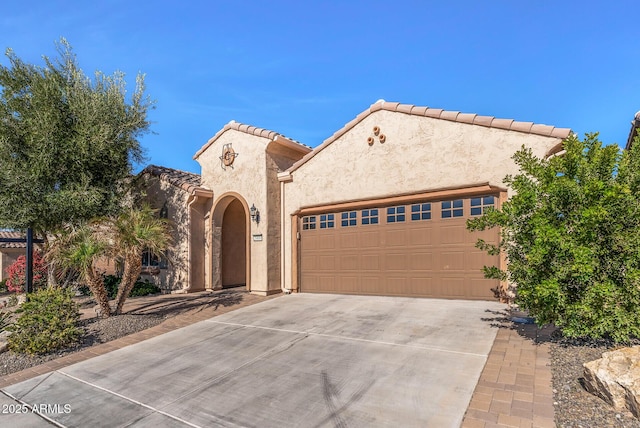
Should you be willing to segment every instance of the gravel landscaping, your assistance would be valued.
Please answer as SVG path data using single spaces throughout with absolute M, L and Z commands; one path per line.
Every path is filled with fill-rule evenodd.
M 582 385 L 583 373 L 583 363 L 601 358 L 602 353 L 619 347 L 605 340 L 589 341 L 563 338 L 554 333 L 550 346 L 556 425 L 562 428 L 590 428 L 609 427 L 640 428 L 640 421 L 628 412 L 617 411 L 601 399 L 587 392 Z M 636 341 L 632 345 L 639 345 L 640 341 Z
M 27 368 L 32 367 L 68 354 L 82 350 L 91 346 L 106 342 L 140 331 L 144 330 L 159 324 L 167 318 L 164 316 L 155 314 L 141 315 L 135 315 L 125 314 L 102 319 L 94 318 L 82 321 L 81 325 L 84 330 L 84 334 L 81 339 L 80 343 L 75 346 L 44 355 L 32 356 L 24 354 L 20 354 L 9 351 L 0 354 L 0 376 L 16 372 Z

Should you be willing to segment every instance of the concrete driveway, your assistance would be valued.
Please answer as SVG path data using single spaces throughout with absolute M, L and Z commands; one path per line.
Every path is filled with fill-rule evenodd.
M 43 416 L 62 426 L 75 427 L 102 426 L 169 427 L 362 427 L 383 426 L 404 427 L 459 427 L 498 329 L 491 326 L 492 311 L 504 309 L 504 304 L 485 302 L 381 297 L 298 294 L 277 298 L 237 310 L 5 388 L 0 404 L 4 408 L 11 405 L 10 397 L 41 410 Z M 35 414 L 6 414 L 0 415 L 0 426 L 47 426 L 47 422 Z

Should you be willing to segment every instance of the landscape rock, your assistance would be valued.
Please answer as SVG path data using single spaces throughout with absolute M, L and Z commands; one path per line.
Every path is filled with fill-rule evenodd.
M 10 333 L 7 331 L 2 331 L 4 332 L 0 332 L 0 353 L 6 352 L 8 349 L 8 337 Z
M 584 363 L 584 384 L 585 388 L 619 410 L 628 409 L 636 418 L 640 418 L 640 346 L 633 346 L 603 353 L 600 359 Z

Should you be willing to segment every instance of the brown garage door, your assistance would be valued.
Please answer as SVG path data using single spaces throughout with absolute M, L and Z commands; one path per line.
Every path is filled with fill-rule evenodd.
M 498 286 L 498 281 L 485 279 L 481 270 L 484 265 L 499 265 L 498 256 L 490 256 L 475 247 L 476 240 L 480 237 L 489 242 L 498 242 L 498 230 L 472 233 L 466 230 L 466 220 L 497 204 L 497 194 L 387 206 L 376 206 L 351 211 L 319 213 L 300 217 L 300 291 L 308 292 L 342 293 L 472 299 L 494 299 L 491 289 Z

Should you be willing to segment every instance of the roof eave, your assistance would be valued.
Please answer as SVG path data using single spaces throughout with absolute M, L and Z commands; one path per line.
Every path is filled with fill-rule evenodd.
M 631 123 L 631 127 L 625 149 L 628 150 L 630 149 L 635 139 L 638 135 L 638 134 L 640 127 L 640 112 L 638 112 L 635 117 L 633 121 Z

